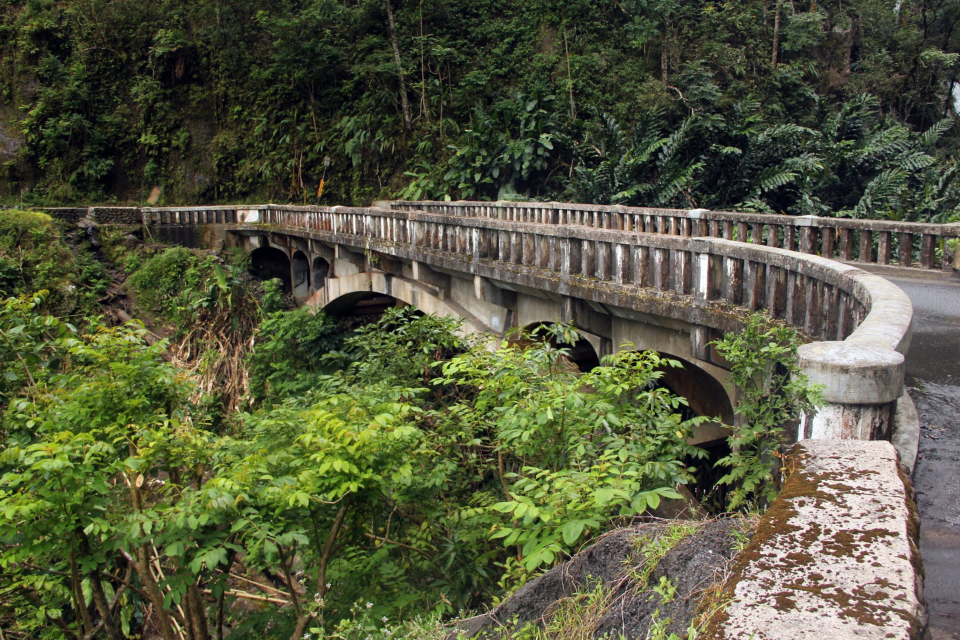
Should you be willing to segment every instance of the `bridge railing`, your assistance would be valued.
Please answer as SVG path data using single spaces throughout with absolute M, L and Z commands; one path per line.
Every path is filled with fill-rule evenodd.
M 166 224 L 200 224 L 213 222 L 219 217 L 249 230 L 301 234 L 492 279 L 551 290 L 556 293 L 711 326 L 723 331 L 736 330 L 748 311 L 762 312 L 802 330 L 812 342 L 801 347 L 801 364 L 813 381 L 824 385 L 826 405 L 803 431 L 806 437 L 872 439 L 889 437 L 897 400 L 903 392 L 904 357 L 911 335 L 912 306 L 904 292 L 883 278 L 847 264 L 778 247 L 706 236 L 642 233 L 624 227 L 507 220 L 497 217 L 368 208 L 261 205 L 256 207 L 144 209 L 145 221 Z
M 712 237 L 782 248 L 842 261 L 948 271 L 960 268 L 960 257 L 955 240 L 960 237 L 960 223 L 938 224 L 807 216 L 793 216 L 713 211 L 703 209 L 683 210 L 583 204 L 524 202 L 419 201 L 399 201 L 390 203 L 392 209 L 557 225 L 579 225 L 599 228 L 691 237 Z

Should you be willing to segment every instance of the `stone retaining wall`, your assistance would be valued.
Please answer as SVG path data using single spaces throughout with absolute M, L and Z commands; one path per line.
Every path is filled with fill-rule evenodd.
M 919 515 L 914 501 L 912 487 L 898 466 L 898 456 L 890 442 L 811 440 L 796 445 L 786 459 L 790 474 L 779 497 L 764 515 L 752 540 L 738 557 L 721 598 L 730 604 L 712 620 L 708 631 L 699 637 L 712 640 L 731 639 L 778 640 L 872 638 L 920 639 L 926 624 L 919 543 Z
M 86 216 L 91 220 L 100 224 L 122 224 L 139 225 L 143 223 L 141 209 L 137 207 L 90 207 Z
M 52 217 L 74 223 L 81 219 L 86 218 L 99 224 L 139 225 L 143 223 L 143 213 L 139 207 L 35 207 L 34 209 L 46 213 Z
M 87 216 L 88 208 L 84 207 L 55 207 L 47 208 L 37 208 L 35 209 L 47 214 L 56 219 L 63 220 L 67 222 L 75 223 Z

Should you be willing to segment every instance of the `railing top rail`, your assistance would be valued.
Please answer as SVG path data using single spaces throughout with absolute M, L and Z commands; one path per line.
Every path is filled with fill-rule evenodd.
M 467 207 L 471 208 L 490 207 L 499 209 L 516 208 L 607 212 L 737 222 L 756 224 L 862 230 L 900 232 L 937 235 L 948 237 L 960 237 L 960 223 L 946 224 L 808 216 L 794 216 L 773 214 L 719 211 L 704 209 L 675 209 L 636 207 L 621 205 L 604 205 L 550 202 L 476 201 L 395 201 L 390 206 L 399 208 L 406 207 L 426 209 L 440 207 Z

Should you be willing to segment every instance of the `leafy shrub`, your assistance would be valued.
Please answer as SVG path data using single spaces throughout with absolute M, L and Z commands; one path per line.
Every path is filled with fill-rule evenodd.
M 322 312 L 315 314 L 304 308 L 291 311 L 277 311 L 271 314 L 262 322 L 254 336 L 255 345 L 250 353 L 248 363 L 251 395 L 256 402 L 277 401 L 290 396 L 301 395 L 316 387 L 320 375 L 331 372 L 331 365 L 323 357 L 340 346 L 341 338 L 336 329 L 336 324 Z
M 718 353 L 731 363 L 732 382 L 741 393 L 735 412 L 738 422 L 729 441 L 733 452 L 716 463 L 730 469 L 717 483 L 733 488 L 729 495 L 728 507 L 731 511 L 749 506 L 763 507 L 774 500 L 778 490 L 774 475 L 777 465 L 777 455 L 787 426 L 794 423 L 804 414 L 811 416 L 822 399 L 821 390 L 810 383 L 797 364 L 797 350 L 801 341 L 795 329 L 773 323 L 763 315 L 757 314 L 752 317 L 742 331 L 728 334 L 715 344 Z
M 17 210 L 0 212 L 0 296 L 13 296 L 29 294 L 45 289 L 51 293 L 45 300 L 46 305 L 57 306 L 65 304 L 66 287 L 74 282 L 76 272 L 72 255 L 50 217 L 45 214 Z

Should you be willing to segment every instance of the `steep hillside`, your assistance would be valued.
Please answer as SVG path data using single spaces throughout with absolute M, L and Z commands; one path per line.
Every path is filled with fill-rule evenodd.
M 263 199 L 315 203 L 325 157 L 331 158 L 322 203 L 362 203 L 388 196 L 570 198 L 583 200 L 921 219 L 950 219 L 957 207 L 952 154 L 957 145 L 952 94 L 958 75 L 960 2 L 877 0 L 748 0 L 744 2 L 481 0 L 263 0 L 178 2 L 174 0 L 9 0 L 0 13 L 0 196 L 58 203 L 97 200 L 140 201 L 159 186 L 161 203 Z

